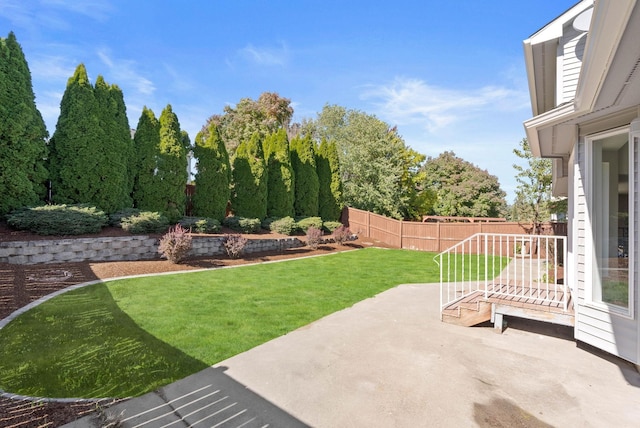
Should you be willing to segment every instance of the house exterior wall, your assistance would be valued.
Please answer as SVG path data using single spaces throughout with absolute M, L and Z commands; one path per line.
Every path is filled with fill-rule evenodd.
M 571 24 L 567 24 L 564 29 L 563 35 L 558 46 L 558 62 L 557 66 L 558 82 L 557 87 L 558 93 L 556 97 L 556 105 L 559 105 L 574 100 L 582 64 L 581 60 L 584 52 L 586 37 L 586 33 L 575 30 Z
M 572 173 L 570 179 L 569 215 L 570 221 L 569 248 L 571 264 L 569 268 L 571 275 L 568 279 L 572 285 L 576 307 L 575 338 L 610 353 L 621 357 L 637 364 L 640 360 L 638 345 L 639 328 L 638 323 L 638 305 L 633 306 L 633 313 L 628 316 L 618 314 L 603 305 L 591 302 L 590 294 L 592 291 L 590 286 L 592 271 L 594 265 L 592 252 L 593 244 L 592 227 L 590 213 L 593 209 L 589 196 L 590 189 L 588 157 L 587 136 L 581 135 L 570 160 Z M 635 196 L 633 200 L 634 213 L 638 213 L 638 148 L 636 144 L 634 151 L 633 192 Z M 637 301 L 638 292 L 638 245 L 635 246 L 630 268 L 634 271 L 633 297 Z M 633 217 L 633 241 L 638 243 L 638 215 Z

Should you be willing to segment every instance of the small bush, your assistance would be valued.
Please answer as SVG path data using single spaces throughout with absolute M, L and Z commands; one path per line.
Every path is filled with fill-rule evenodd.
M 309 228 L 313 227 L 321 230 L 323 223 L 321 217 L 304 217 L 296 219 L 296 229 L 303 233 L 307 232 Z
M 295 231 L 296 225 L 295 220 L 291 217 L 285 217 L 274 221 L 270 223 L 269 229 L 274 232 L 286 235 L 290 235 Z
M 313 249 L 317 249 L 322 239 L 323 231 L 320 229 L 312 226 L 307 229 L 306 235 L 307 241 L 307 245 Z
M 183 228 L 189 229 L 193 232 L 198 233 L 210 233 L 208 234 L 217 233 L 220 231 L 221 225 L 217 219 L 205 217 L 184 217 L 179 223 Z
M 133 234 L 150 233 L 161 233 L 166 231 L 170 221 L 163 215 L 157 212 L 143 211 L 138 214 L 128 217 L 122 218 L 121 223 L 123 229 Z
M 341 222 L 331 221 L 326 221 L 328 222 L 323 222 L 322 228 L 325 232 L 329 233 L 333 233 L 336 229 L 342 226 L 343 226 Z
M 242 233 L 250 234 L 259 232 L 261 228 L 261 221 L 255 217 L 255 219 L 233 216 L 231 216 L 224 219 L 223 224 L 227 227 L 235 231 Z
M 122 219 L 140 214 L 141 210 L 134 208 L 127 208 L 116 212 L 109 215 L 109 225 L 116 227 L 122 227 Z
M 48 205 L 42 206 L 19 209 L 7 215 L 7 222 L 9 226 L 21 230 L 27 230 L 40 235 L 75 235 L 97 233 L 108 224 L 108 217 L 104 212 L 95 207 L 86 205 Z
M 349 228 L 343 225 L 340 226 L 333 231 L 332 236 L 335 242 L 341 245 L 345 245 L 346 243 L 352 239 L 352 235 L 353 235 Z
M 178 223 L 174 227 L 170 228 L 168 232 L 161 238 L 159 243 L 158 252 L 173 263 L 180 263 L 188 254 L 191 248 L 192 242 L 191 234 Z
M 249 241 L 244 237 L 239 234 L 225 234 L 223 242 L 225 249 L 229 257 L 234 258 L 238 258 L 243 252 L 247 242 Z

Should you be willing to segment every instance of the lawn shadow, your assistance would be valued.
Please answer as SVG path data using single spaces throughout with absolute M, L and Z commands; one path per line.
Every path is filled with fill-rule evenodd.
M 8 392 L 53 398 L 96 398 L 111 397 L 116 398 L 136 396 L 170 383 L 208 367 L 205 363 L 160 340 L 143 329 L 127 314 L 120 309 L 105 283 L 98 283 L 64 293 L 35 307 L 21 315 L 0 332 L 7 337 L 0 337 L 0 342 L 3 346 L 0 368 L 3 373 L 3 383 Z M 24 347 L 31 349 L 30 353 L 21 353 Z M 16 340 L 16 336 L 28 338 L 30 340 Z M 19 360 L 15 355 L 23 355 Z

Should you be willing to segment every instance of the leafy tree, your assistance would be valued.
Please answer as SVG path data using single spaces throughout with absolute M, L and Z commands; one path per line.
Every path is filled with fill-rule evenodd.
M 198 216 L 215 218 L 221 221 L 225 218 L 227 204 L 230 196 L 231 169 L 226 149 L 215 124 L 210 122 L 206 140 L 201 132 L 197 134 L 195 141 L 194 155 L 197 160 L 196 191 L 193 197 L 193 206 L 194 214 Z
M 330 221 L 336 221 L 340 219 L 342 208 L 342 182 L 340 176 L 338 153 L 336 144 L 323 139 L 318 149 L 316 160 L 319 185 L 319 215 L 323 220 Z
M 302 123 L 302 134 L 311 135 L 319 143 L 323 138 L 329 141 L 335 141 L 338 150 L 344 201 L 346 205 L 397 218 L 402 218 L 422 208 L 410 204 L 424 201 L 421 197 L 423 189 L 418 186 L 418 172 L 424 157 L 408 147 L 396 130 L 376 117 L 357 110 L 348 110 L 343 107 L 334 105 L 326 105 L 316 119 Z
M 172 110 L 171 105 L 167 105 L 163 110 L 159 119 L 159 125 L 160 139 L 159 144 L 160 152 L 158 168 L 158 181 L 159 193 L 162 199 L 163 210 L 171 221 L 175 221 L 184 215 L 186 201 L 185 188 L 187 181 L 187 152 L 177 116 Z
M 516 191 L 516 198 L 513 208 L 513 219 L 519 221 L 529 221 L 533 223 L 535 231 L 539 231 L 540 224 L 549 219 L 552 212 L 566 213 L 566 199 L 554 199 L 552 195 L 552 161 L 548 159 L 537 158 L 533 156 L 527 138 L 519 142 L 519 147 L 513 150 L 514 154 L 526 162 L 527 168 L 516 164 L 512 165 L 517 172 L 516 177 L 518 184 Z
M 280 129 L 275 133 L 268 135 L 264 144 L 265 158 L 267 163 L 268 173 L 267 217 L 273 217 L 277 218 L 290 217 L 294 216 L 294 172 L 291 163 L 291 158 L 288 138 L 285 129 Z
M 494 176 L 472 164 L 458 157 L 452 152 L 447 151 L 435 158 L 428 158 L 424 166 L 425 178 L 425 185 L 433 190 L 437 197 L 433 210 L 433 214 L 445 216 L 490 217 L 497 217 L 504 213 L 506 207 L 505 194 L 500 188 L 498 179 Z
M 133 198 L 135 207 L 145 211 L 161 211 L 165 209 L 163 197 L 161 197 L 158 171 L 160 160 L 160 125 L 152 110 L 148 109 L 145 105 L 139 119 L 134 137 L 135 159 L 135 174 L 133 194 Z
M 232 208 L 235 215 L 239 217 L 265 219 L 267 212 L 267 192 L 268 174 L 262 149 L 262 143 L 260 134 L 255 132 L 249 140 L 243 142 L 238 146 L 233 164 L 233 175 Z
M 295 175 L 294 206 L 295 216 L 306 217 L 318 216 L 318 211 L 319 203 L 318 199 L 319 193 L 319 184 L 315 158 L 314 143 L 309 135 L 305 137 L 295 137 L 291 142 L 290 147 L 292 164 Z
M 47 154 L 46 141 L 48 134 L 42 116 L 36 107 L 29 68 L 21 47 L 17 41 L 14 33 L 10 32 L 6 39 L 0 38 L 0 196 L 0 217 L 15 209 L 25 206 L 34 205 L 44 198 L 46 188 L 44 183 L 48 174 L 43 164 Z
M 223 115 L 212 115 L 202 130 L 205 138 L 210 121 L 217 125 L 230 157 L 232 160 L 239 144 L 250 139 L 254 132 L 258 132 L 263 139 L 268 135 L 278 130 L 287 128 L 293 114 L 293 109 L 290 105 L 290 99 L 280 97 L 277 93 L 265 92 L 255 101 L 249 98 L 242 98 L 235 107 L 225 106 Z

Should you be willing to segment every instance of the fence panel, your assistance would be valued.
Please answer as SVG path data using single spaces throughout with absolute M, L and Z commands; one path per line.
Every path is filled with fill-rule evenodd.
M 530 224 L 524 224 L 513 222 L 488 222 L 454 223 L 415 222 L 400 221 L 365 211 L 352 208 L 346 208 L 343 213 L 343 220 L 354 233 L 377 240 L 398 248 L 410 249 L 433 252 L 442 252 L 477 233 L 531 235 L 534 231 L 534 227 Z M 545 223 L 537 233 L 543 235 L 567 236 L 567 223 Z M 514 250 L 503 248 L 505 252 Z

